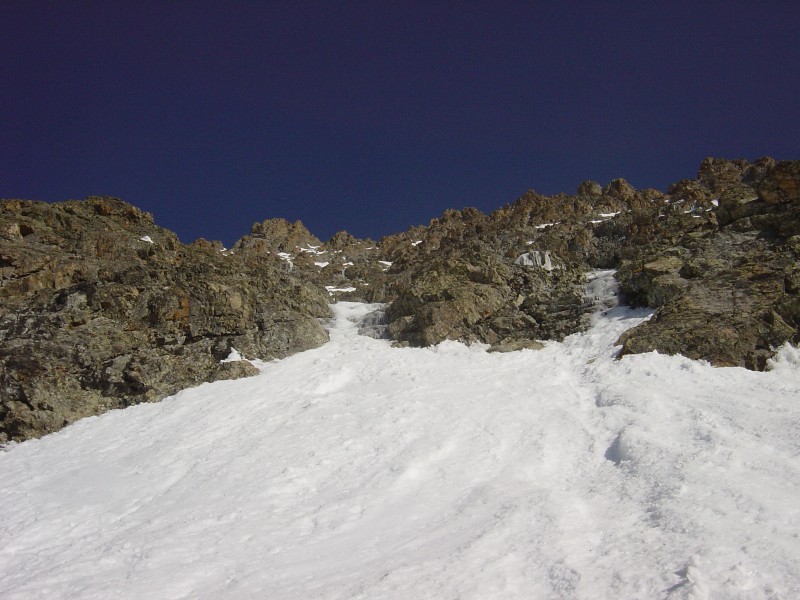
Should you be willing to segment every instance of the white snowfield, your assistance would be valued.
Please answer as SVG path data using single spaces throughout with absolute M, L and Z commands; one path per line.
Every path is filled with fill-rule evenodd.
M 540 350 L 497 354 L 451 342 L 429 349 L 395 349 L 385 341 L 357 335 L 357 322 L 375 306 L 339 303 L 327 346 L 264 365 L 260 377 L 201 385 L 156 404 L 141 405 L 87 419 L 43 439 L 19 444 L 0 454 L 0 596 L 3 600 L 68 599 L 582 599 L 797 599 L 800 590 L 800 354 L 786 346 L 768 373 L 716 368 L 683 358 L 650 354 L 614 359 L 617 336 L 649 315 L 618 307 L 596 315 L 592 329 Z M 602 294 L 611 274 L 601 273 L 591 285 Z

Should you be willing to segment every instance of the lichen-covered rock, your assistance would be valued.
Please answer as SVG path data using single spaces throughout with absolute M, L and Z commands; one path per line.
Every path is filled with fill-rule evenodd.
M 251 235 L 241 239 L 236 247 L 241 248 L 247 246 L 248 240 L 255 239 L 264 240 L 269 247 L 279 251 L 291 251 L 297 247 L 319 246 L 321 242 L 299 221 L 293 223 L 281 218 L 272 218 L 253 225 L 251 229 Z
M 793 241 L 800 227 L 800 199 L 797 192 L 800 181 L 800 161 L 776 163 L 770 159 L 762 159 L 754 166 L 742 161 L 720 161 L 703 161 L 699 183 L 719 197 L 718 219 L 715 227 L 691 230 L 679 229 L 667 248 L 664 237 L 657 237 L 649 244 L 636 249 L 632 259 L 623 262 L 618 273 L 621 290 L 629 302 L 659 308 L 652 320 L 628 332 L 620 339 L 623 354 L 656 350 L 660 352 L 708 360 L 711 364 L 763 369 L 775 348 L 786 342 L 800 344 L 800 248 Z
M 576 196 L 543 196 L 532 192 L 487 216 L 474 209 L 448 212 L 428 225 L 381 241 L 381 251 L 394 262 L 387 285 L 389 334 L 404 343 L 425 345 L 451 338 L 514 348 L 539 339 L 558 339 L 585 326 L 583 315 L 589 307 L 581 292 L 582 275 L 591 268 L 617 268 L 622 292 L 628 302 L 658 309 L 654 319 L 630 332 L 621 341 L 624 353 L 656 350 L 706 359 L 715 364 L 763 368 L 772 348 L 787 341 L 799 343 L 797 275 L 800 217 L 797 201 L 800 161 L 777 163 L 767 157 L 751 163 L 743 160 L 705 159 L 696 178 L 672 185 L 667 195 L 654 190 L 637 190 L 620 178 L 601 188 L 589 181 L 581 185 Z
M 154 401 L 197 383 L 255 373 L 250 364 L 220 363 L 235 348 L 249 359 L 281 357 L 322 344 L 328 336 L 318 320 L 330 315 L 324 292 L 275 268 L 273 262 L 223 254 L 221 244 L 202 241 L 183 246 L 174 234 L 153 224 L 151 216 L 114 198 L 93 198 L 54 204 L 5 200 L 0 206 L 0 261 L 2 277 L 0 305 L 0 440 L 33 438 L 58 429 L 79 418 L 140 402 Z
M 560 339 L 581 327 L 583 270 L 545 250 L 536 250 L 520 239 L 521 233 L 501 228 L 493 218 L 472 209 L 463 212 L 451 211 L 441 219 L 433 221 L 416 246 L 412 242 L 394 255 L 395 263 L 403 267 L 389 284 L 393 299 L 387 311 L 390 337 L 414 345 L 432 345 L 447 339 L 474 342 L 534 347 L 533 340 Z
M 775 346 L 800 340 L 800 161 L 708 159 L 704 160 L 695 179 L 683 179 L 662 192 L 636 189 L 621 178 L 604 186 L 586 180 L 573 195 L 544 196 L 532 191 L 487 215 L 474 208 L 449 210 L 429 223 L 373 242 L 341 232 L 322 243 L 301 224 L 273 218 L 257 224 L 227 252 L 220 243 L 201 240 L 183 246 L 174 234 L 155 225 L 151 216 L 116 199 L 100 198 L 54 204 L 4 200 L 0 216 L 0 438 L 23 439 L 54 430 L 82 416 L 138 402 L 156 400 L 191 384 L 253 373 L 248 362 L 220 362 L 235 348 L 246 357 L 273 358 L 320 345 L 328 337 L 319 321 L 329 315 L 328 302 L 356 300 L 388 304 L 379 324 L 367 328 L 371 336 L 387 334 L 400 344 L 429 345 L 448 340 L 485 343 L 498 352 L 537 347 L 542 339 L 560 339 L 586 327 L 593 300 L 583 288 L 590 269 L 616 269 L 624 301 L 657 309 L 654 317 L 621 337 L 622 354 L 655 350 L 708 360 L 714 364 L 762 369 Z
M 757 190 L 759 199 L 769 204 L 787 203 L 800 201 L 800 161 L 781 161 L 768 171 L 758 183 Z
M 598 183 L 594 181 L 590 180 L 586 180 L 581 183 L 577 190 L 577 195 L 595 196 L 599 196 L 602 194 L 603 190 L 602 186 Z

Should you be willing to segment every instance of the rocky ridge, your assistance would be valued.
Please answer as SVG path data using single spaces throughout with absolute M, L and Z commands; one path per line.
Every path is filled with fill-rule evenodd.
M 155 225 L 150 215 L 113 198 L 92 198 L 53 204 L 24 201 L 4 201 L 0 206 L 0 341 L 0 440 L 34 437 L 58 429 L 77 419 L 135 403 L 158 400 L 189 386 L 217 379 L 252 375 L 258 371 L 247 361 L 221 362 L 235 349 L 244 357 L 268 359 L 319 346 L 328 339 L 320 320 L 330 315 L 326 296 L 315 287 L 282 271 L 275 263 L 252 256 L 226 256 L 220 244 L 200 240 L 190 245 L 181 244 L 173 233 Z
M 354 300 L 387 303 L 386 313 L 370 331 L 384 333 L 401 345 L 432 345 L 447 339 L 484 343 L 497 352 L 536 347 L 545 339 L 560 339 L 585 327 L 593 299 L 586 296 L 586 275 L 592 269 L 616 269 L 624 301 L 657 309 L 653 319 L 622 336 L 622 354 L 655 350 L 707 360 L 714 364 L 763 369 L 774 348 L 785 342 L 800 343 L 800 161 L 779 162 L 766 158 L 755 161 L 705 159 L 695 179 L 681 180 L 664 192 L 636 189 L 620 178 L 606 185 L 585 181 L 574 194 L 544 196 L 531 192 L 488 215 L 472 208 L 448 211 L 428 224 L 375 241 L 357 239 L 343 231 L 323 243 L 301 224 L 273 218 L 257 224 L 229 250 L 205 239 L 185 246 L 144 213 L 117 200 L 102 198 L 56 204 L 4 201 L 0 215 L 0 264 L 3 276 L 0 334 L 1 434 L 12 440 L 39 435 L 86 415 L 137 402 L 152 401 L 197 382 L 252 373 L 249 362 L 220 362 L 234 347 L 249 358 L 271 359 L 321 344 L 327 337 L 319 321 L 328 315 L 327 302 Z
M 448 339 L 486 343 L 495 351 L 536 346 L 540 340 L 559 339 L 584 327 L 591 302 L 584 289 L 586 273 L 593 269 L 617 269 L 621 290 L 628 303 L 656 308 L 655 318 L 620 339 L 624 353 L 657 350 L 707 360 L 713 364 L 763 369 L 773 348 L 785 342 L 798 343 L 797 274 L 799 161 L 777 162 L 767 157 L 755 161 L 704 159 L 696 178 L 678 181 L 664 193 L 653 189 L 637 190 L 621 178 L 603 186 L 588 180 L 575 193 L 544 196 L 531 192 L 488 215 L 475 209 L 451 210 L 427 224 L 381 239 L 379 244 L 340 233 L 326 244 L 316 240 L 285 255 L 303 279 L 326 286 L 332 298 L 387 303 L 388 335 L 400 344 L 429 345 Z
M 692 201 L 711 202 L 716 209 L 709 212 L 709 226 L 674 231 L 676 235 L 655 238 L 652 243 L 639 247 L 628 260 L 622 262 L 618 273 L 621 289 L 629 302 L 658 308 L 653 319 L 622 336 L 623 354 L 656 350 L 706 360 L 718 366 L 739 366 L 762 370 L 776 347 L 786 342 L 797 344 L 800 338 L 800 161 L 775 162 L 766 158 L 751 164 L 744 161 L 724 161 L 707 159 L 701 167 L 697 182 L 681 183 L 670 190 L 675 198 L 689 202 L 683 195 L 688 187 L 692 192 Z

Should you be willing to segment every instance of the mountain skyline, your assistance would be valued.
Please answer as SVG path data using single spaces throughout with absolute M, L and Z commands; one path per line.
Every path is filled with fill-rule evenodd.
M 559 6 L 464 4 L 282 3 L 142 2 L 133 6 L 126 2 L 53 4 L 36 1 L 5 3 L 0 9 L 0 76 L 6 91 L 0 116 L 4 142 L 0 147 L 0 197 L 54 201 L 97 195 L 116 196 L 143 208 L 187 243 L 200 236 L 231 244 L 256 222 L 273 217 L 300 220 L 322 240 L 345 228 L 355 236 L 376 238 L 427 222 L 447 209 L 474 206 L 488 213 L 532 189 L 545 194 L 572 193 L 585 178 L 604 183 L 622 176 L 638 188 L 664 189 L 669 183 L 694 176 L 703 157 L 792 159 L 798 156 L 800 57 L 796 42 L 800 10 L 790 3 L 672 3 L 668 6 L 565 4 Z

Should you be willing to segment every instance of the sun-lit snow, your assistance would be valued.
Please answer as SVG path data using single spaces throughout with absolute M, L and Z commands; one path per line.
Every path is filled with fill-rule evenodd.
M 277 256 L 282 260 L 288 263 L 288 272 L 292 272 L 294 268 L 294 262 L 293 264 L 294 257 L 292 254 L 285 252 L 277 252 Z
M 152 239 L 149 235 L 144 235 L 139 238 L 139 240 L 147 243 L 154 244 L 153 240 Z
M 227 357 L 221 360 L 222 363 L 233 362 L 244 360 L 243 356 L 234 348 L 231 348 Z
M 524 266 L 531 266 L 543 269 L 547 271 L 553 271 L 555 267 L 554 267 L 551 256 L 549 251 L 540 252 L 538 251 L 531 251 L 522 254 L 516 258 L 515 263 L 516 264 Z
M 351 292 L 356 291 L 356 288 L 351 286 L 343 287 L 338 287 L 328 285 L 330 286 L 324 286 L 331 296 L 332 295 L 337 292 Z
M 718 369 L 679 356 L 637 355 L 614 360 L 618 334 L 648 318 L 649 313 L 612 306 L 610 273 L 598 273 L 587 290 L 598 306 L 591 330 L 535 350 L 499 354 L 449 341 L 430 349 L 392 348 L 389 341 L 358 335 L 359 325 L 376 306 L 348 303 L 335 304 L 328 345 L 262 366 L 261 376 L 202 385 L 155 404 L 140 405 L 81 421 L 44 439 L 17 444 L 0 456 L 0 599 L 83 599 L 532 598 L 536 599 L 799 598 L 800 589 L 800 353 L 784 346 L 764 374 L 736 368 Z M 379 312 L 365 321 L 380 323 Z

